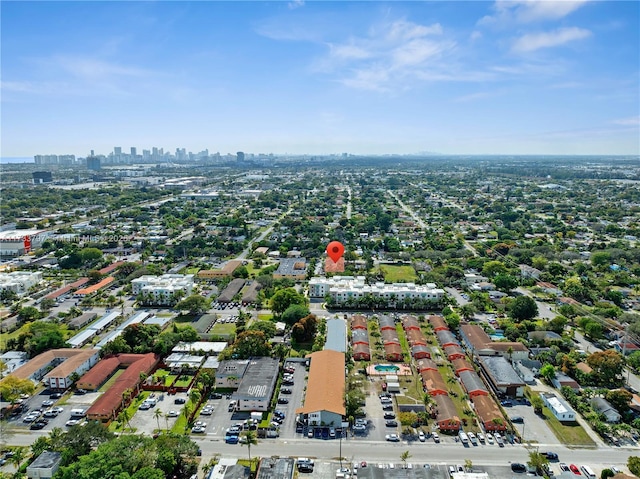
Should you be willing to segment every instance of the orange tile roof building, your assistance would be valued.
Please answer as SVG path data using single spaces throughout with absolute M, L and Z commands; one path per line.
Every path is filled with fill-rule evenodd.
M 103 279 L 99 282 L 95 284 L 82 289 L 75 290 L 74 296 L 86 296 L 92 294 L 105 287 L 112 283 L 116 279 L 110 276 Z
M 310 366 L 304 405 L 296 410 L 296 414 L 303 419 L 307 419 L 309 427 L 324 425 L 337 427 L 342 426 L 346 412 L 344 403 L 345 383 L 345 353 L 331 350 L 324 350 L 309 354 Z
M 461 426 L 461 421 L 454 403 L 448 395 L 438 395 L 433 397 L 435 405 L 432 407 L 435 411 L 435 420 L 440 431 L 458 431 Z
M 109 422 L 115 419 L 122 408 L 126 407 L 132 398 L 136 397 L 140 389 L 141 381 L 141 373 L 148 375 L 154 371 L 159 362 L 159 357 L 152 353 L 145 354 L 124 354 L 103 360 L 77 382 L 77 383 L 90 385 L 95 389 L 97 384 L 103 384 L 119 367 L 127 367 L 117 378 L 114 383 L 103 395 L 99 397 L 87 411 L 87 419 L 92 420 L 98 420 L 104 422 Z M 132 391 L 130 396 L 124 393 L 128 390 Z
M 444 317 L 437 315 L 431 315 L 427 318 L 432 327 L 435 333 L 436 332 L 442 330 L 449 330 L 448 324 L 446 322 L 444 318 Z
M 502 431 L 506 430 L 506 422 L 497 405 L 493 398 L 487 395 L 478 395 L 470 398 L 479 421 L 483 425 L 485 432 Z

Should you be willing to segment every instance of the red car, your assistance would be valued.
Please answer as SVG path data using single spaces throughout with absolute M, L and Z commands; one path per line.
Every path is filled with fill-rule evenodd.
M 569 469 L 576 475 L 581 475 L 581 474 L 578 467 L 574 464 L 570 464 Z

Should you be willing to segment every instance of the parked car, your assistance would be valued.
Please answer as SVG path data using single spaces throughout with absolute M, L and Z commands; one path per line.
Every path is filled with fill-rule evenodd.
M 282 388 L 281 391 L 282 394 L 292 394 L 292 390 L 289 388 Z
M 394 413 L 390 413 L 388 412 L 384 414 L 384 419 L 395 419 L 396 417 Z
M 385 422 L 385 425 L 388 427 L 396 427 L 398 426 L 398 422 L 394 420 L 389 420 Z
M 570 471 L 570 470 L 569 466 L 565 463 L 560 463 L 559 466 L 561 471 L 563 472 Z
M 277 401 L 278 404 L 288 404 L 289 402 L 289 400 L 288 399 L 283 397 L 279 397 Z
M 519 463 L 512 463 L 511 466 L 512 471 L 518 473 L 523 473 L 527 471 L 525 464 Z
M 581 475 L 581 473 L 578 467 L 574 464 L 570 464 L 569 467 L 572 473 L 576 475 Z
M 186 403 L 186 399 L 181 397 L 177 397 L 179 398 L 175 398 L 174 403 L 175 404 L 184 404 Z
M 551 452 L 545 452 L 541 454 L 548 459 L 550 461 L 556 461 L 558 460 L 558 456 L 557 453 Z
M 222 399 L 222 394 L 218 393 L 211 393 L 210 398 L 213 399 Z
M 419 441 L 421 442 L 425 442 L 426 440 L 426 436 L 424 432 L 423 431 L 419 431 L 418 436 Z
M 524 423 L 524 418 L 520 416 L 515 416 L 511 418 L 511 421 L 514 423 Z
M 168 417 L 178 417 L 178 412 L 174 410 L 170 410 L 168 413 Z
M 432 434 L 435 443 L 440 443 L 440 438 L 438 434 L 434 432 L 433 435 Z
M 396 434 L 387 434 L 385 437 L 386 441 L 395 442 L 399 442 L 400 440 L 399 436 Z

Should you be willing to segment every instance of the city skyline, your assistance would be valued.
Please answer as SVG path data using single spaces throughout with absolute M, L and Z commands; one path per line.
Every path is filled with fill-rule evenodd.
M 178 145 L 191 151 L 247 152 L 283 154 L 412 154 L 429 151 L 445 154 L 610 154 L 631 155 L 640 153 L 640 39 L 636 23 L 640 10 L 638 2 L 545 1 L 483 2 L 282 2 L 268 3 L 246 2 L 67 2 L 4 2 L 2 6 L 2 157 L 32 157 L 39 154 L 73 154 L 82 158 L 92 150 L 108 153 L 116 146 L 154 145 L 169 151 Z

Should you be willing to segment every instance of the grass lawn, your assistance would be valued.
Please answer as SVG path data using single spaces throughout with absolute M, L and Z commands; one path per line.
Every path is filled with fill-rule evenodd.
M 258 320 L 267 321 L 271 321 L 273 318 L 273 314 L 267 313 L 259 313 L 258 316 Z
M 126 369 L 122 368 L 117 370 L 116 371 L 103 385 L 99 390 L 100 392 L 104 392 L 108 390 L 115 382 L 117 379 L 125 370 Z
M 201 268 L 195 267 L 191 267 L 181 270 L 184 272 L 181 274 L 192 274 L 196 275 L 200 269 Z
M 176 387 L 186 387 L 190 385 L 193 378 L 193 376 L 185 375 L 181 375 L 174 385 Z
M 565 424 L 561 423 L 551 412 L 546 406 L 543 408 L 544 420 L 559 440 L 564 444 L 568 446 L 596 447 L 595 443 L 584 429 L 579 423 Z
M 388 281 L 393 283 L 398 282 L 413 282 L 417 280 L 417 276 L 415 271 L 413 267 L 408 265 L 381 265 L 380 268 L 383 273 L 385 281 Z
M 234 323 L 219 323 L 217 322 L 208 333 L 214 336 L 229 336 L 235 334 L 236 327 Z

